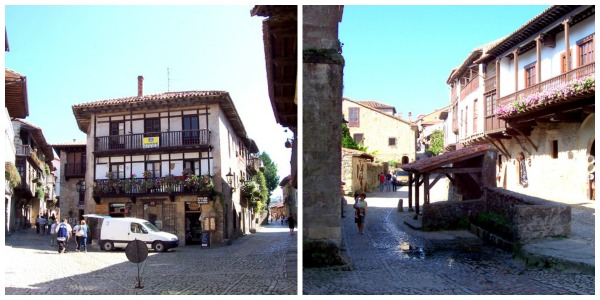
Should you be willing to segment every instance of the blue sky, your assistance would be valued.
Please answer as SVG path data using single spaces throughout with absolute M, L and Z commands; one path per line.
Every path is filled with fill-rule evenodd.
M 517 5 L 507 6 L 437 5 L 419 6 L 407 5 L 385 6 L 359 6 L 345 5 L 342 21 L 339 25 L 339 39 L 344 44 L 342 53 L 346 62 L 344 70 L 344 97 L 356 100 L 371 100 L 393 105 L 403 118 L 408 119 L 408 112 L 412 112 L 412 121 L 421 114 L 427 114 L 450 104 L 449 88 L 446 82 L 452 69 L 460 65 L 475 48 L 493 41 L 513 32 L 550 6 L 531 6 Z
M 250 17 L 252 5 L 239 6 L 5 6 L 5 24 L 11 52 L 5 52 L 5 66 L 27 77 L 30 115 L 26 121 L 41 127 L 48 143 L 57 143 L 84 139 L 86 135 L 77 128 L 71 105 L 79 103 L 137 95 L 137 75 L 144 75 L 144 94 L 155 94 L 169 91 L 220 90 L 229 92 L 249 136 L 255 140 L 260 150 L 268 153 L 277 165 L 281 179 L 289 174 L 291 150 L 284 147 L 285 138 L 291 137 L 291 132 L 285 133 L 285 128 L 276 123 L 268 95 L 262 27 L 263 17 Z

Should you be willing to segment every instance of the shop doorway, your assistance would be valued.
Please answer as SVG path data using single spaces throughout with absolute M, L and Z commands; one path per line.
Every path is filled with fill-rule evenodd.
M 202 227 L 201 214 L 201 206 L 196 202 L 185 202 L 185 244 L 188 245 L 200 244 L 201 242 Z

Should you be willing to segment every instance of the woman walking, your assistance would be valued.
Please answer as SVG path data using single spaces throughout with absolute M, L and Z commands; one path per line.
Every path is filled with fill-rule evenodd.
M 354 205 L 355 211 L 355 223 L 357 223 L 359 234 L 363 234 L 364 231 L 364 227 L 365 217 L 367 213 L 368 207 L 366 200 L 365 202 L 366 194 L 367 193 L 361 192 L 357 200 Z

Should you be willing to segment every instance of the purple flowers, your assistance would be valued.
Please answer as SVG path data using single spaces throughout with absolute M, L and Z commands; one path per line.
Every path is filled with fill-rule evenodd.
M 549 101 L 556 100 L 570 96 L 577 93 L 583 92 L 595 87 L 595 77 L 592 75 L 586 77 L 575 79 L 567 83 L 555 87 L 549 88 L 541 92 L 531 94 L 523 98 L 522 97 L 514 101 L 503 106 L 497 106 L 494 112 L 499 117 L 506 117 L 512 114 L 522 112 L 529 108 L 535 107 L 544 104 Z

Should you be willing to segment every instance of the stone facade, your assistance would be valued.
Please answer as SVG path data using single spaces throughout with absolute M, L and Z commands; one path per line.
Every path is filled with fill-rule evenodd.
M 304 56 L 309 52 L 313 55 L 311 60 L 304 59 L 303 68 L 303 132 L 307 142 L 303 144 L 303 236 L 306 243 L 327 243 L 339 248 L 341 244 L 341 213 L 340 208 L 341 168 L 342 96 L 344 58 L 339 54 L 338 25 L 341 15 L 340 6 L 303 6 L 303 42 Z M 311 254 L 305 251 L 305 255 Z
M 574 199 L 589 199 L 589 190 L 588 155 L 594 155 L 591 150 L 595 141 L 595 114 L 591 114 L 583 123 L 539 124 L 533 131 L 529 138 L 537 147 L 537 151 L 529 143 L 521 137 L 517 143 L 514 138 L 503 143 L 511 154 L 511 158 L 502 157 L 503 167 L 500 171 L 505 179 L 506 189 L 533 196 L 564 202 L 574 201 Z M 528 188 L 523 188 L 518 182 L 516 156 L 519 151 L 523 151 L 527 162 Z M 558 151 L 558 158 L 552 158 L 553 141 L 557 141 Z
M 343 105 L 343 112 L 344 116 L 348 121 L 350 108 L 358 108 L 359 112 L 359 123 L 356 127 L 352 122 L 348 123 L 350 135 L 363 134 L 363 145 L 368 147 L 367 152 L 374 153 L 376 162 L 391 162 L 389 161 L 403 162 L 403 157 L 405 162 L 415 161 L 416 151 L 416 134 L 417 129 L 415 125 L 379 110 L 364 105 L 359 102 L 350 99 L 344 98 Z M 391 145 L 390 139 L 395 139 L 395 144 Z

